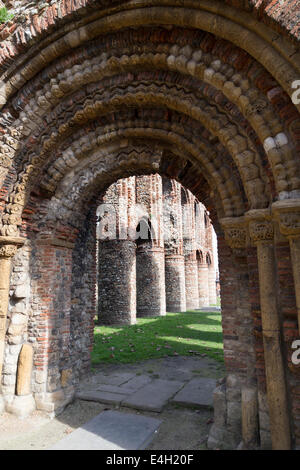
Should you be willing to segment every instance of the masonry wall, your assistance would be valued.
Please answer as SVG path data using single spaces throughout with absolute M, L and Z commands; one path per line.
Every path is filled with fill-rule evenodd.
M 107 230 L 99 241 L 98 261 L 99 265 L 98 274 L 98 324 L 104 324 L 134 322 L 136 317 L 165 315 L 166 311 L 180 312 L 216 303 L 216 270 L 217 262 L 213 263 L 213 251 L 212 226 L 207 211 L 188 190 L 183 190 L 180 184 L 173 180 L 155 174 L 148 176 L 138 176 L 120 180 L 109 188 L 102 199 L 102 203 L 106 204 L 106 210 L 113 209 L 113 214 L 105 215 L 100 205 L 98 211 L 103 213 L 100 222 L 102 232 L 107 220 Z M 108 239 L 114 229 L 116 241 Z M 134 263 L 136 267 L 136 278 L 133 277 L 132 270 Z M 137 245 L 135 253 L 131 241 Z M 201 253 L 201 263 L 199 262 L 197 253 Z M 128 256 L 133 261 L 128 264 Z M 136 295 L 136 305 L 132 301 Z M 113 254 L 114 246 L 117 254 Z

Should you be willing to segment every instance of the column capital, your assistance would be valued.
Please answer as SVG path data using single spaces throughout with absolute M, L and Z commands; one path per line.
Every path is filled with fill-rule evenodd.
M 276 221 L 278 222 L 280 230 L 282 234 L 289 238 L 300 238 L 300 199 L 289 199 L 291 200 L 278 201 L 272 205 L 272 212 Z
M 255 209 L 249 211 L 245 214 L 245 218 L 247 222 L 249 231 L 249 235 L 251 240 L 254 245 L 260 242 L 270 242 L 274 240 L 274 225 L 270 209 Z
M 247 244 L 247 225 L 245 217 L 232 217 L 228 218 L 224 218 L 219 221 L 223 229 L 225 234 L 225 238 L 230 248 L 235 249 L 244 249 Z
M 16 237 L 6 237 L 0 236 L 0 258 L 10 258 L 14 257 L 17 251 L 17 249 L 25 243 L 25 239 L 24 238 Z

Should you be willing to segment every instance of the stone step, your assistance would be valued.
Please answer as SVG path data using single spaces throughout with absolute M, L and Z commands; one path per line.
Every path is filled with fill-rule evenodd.
M 213 392 L 216 387 L 216 380 L 208 378 L 201 378 L 203 377 L 193 379 L 186 384 L 175 396 L 171 401 L 171 402 L 175 404 L 179 404 L 185 406 L 190 406 L 202 408 L 213 408 Z
M 76 398 L 80 399 L 80 400 L 97 402 L 114 405 L 120 405 L 122 401 L 126 399 L 128 395 L 127 394 L 117 393 L 109 391 L 96 390 L 93 390 L 89 391 L 81 391 L 76 393 Z
M 108 410 L 110 411 L 104 411 L 83 426 L 79 428 L 53 446 L 50 450 L 142 450 L 146 448 L 152 440 L 162 421 L 154 418 Z

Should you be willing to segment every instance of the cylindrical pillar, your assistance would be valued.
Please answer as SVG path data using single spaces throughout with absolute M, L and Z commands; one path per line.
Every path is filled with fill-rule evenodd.
M 11 274 L 12 260 L 17 251 L 17 247 L 21 245 L 25 241 L 16 238 L 12 239 L 4 237 L 0 237 L 0 389 L 1 387 L 1 382 L 3 363 L 5 342 L 6 328 L 6 323 L 9 300 L 10 278 Z
M 198 260 L 198 278 L 199 300 L 199 307 L 205 307 L 209 306 L 209 270 L 208 266 L 206 262 L 202 262 Z
M 208 273 L 209 293 L 209 305 L 216 305 L 217 301 L 216 282 L 216 272 L 213 264 L 211 264 L 208 269 Z
M 183 255 L 165 255 L 165 271 L 166 293 L 166 308 L 168 312 L 186 312 L 186 302 L 185 279 L 185 264 Z
M 291 440 L 287 398 L 286 382 L 282 352 L 279 314 L 278 310 L 276 286 L 276 264 L 273 241 L 274 231 L 272 222 L 260 211 L 253 211 L 254 214 L 248 213 L 250 220 L 249 228 L 252 241 L 257 245 L 257 251 L 259 278 L 261 314 L 266 378 L 267 392 L 270 420 L 270 425 L 272 444 L 273 450 L 287 450 L 291 448 Z
M 291 257 L 292 261 L 293 271 L 294 282 L 297 308 L 298 326 L 299 333 L 300 335 L 300 237 L 296 237 L 298 238 L 290 238 L 289 242 L 290 244 Z
M 272 444 L 274 450 L 279 450 L 290 449 L 291 444 L 290 439 L 290 435 L 284 367 L 281 350 L 280 327 L 276 302 L 275 267 L 274 248 L 272 244 L 266 243 L 259 243 L 257 247 L 258 253 L 260 292 L 263 335 L 265 364 L 266 368 L 267 390 L 269 407 Z
M 257 445 L 258 437 L 258 404 L 257 387 L 252 387 L 244 386 L 242 389 L 241 403 L 242 405 L 242 431 L 243 441 L 246 447 L 254 447 Z
M 191 251 L 189 254 L 185 255 L 185 274 L 186 296 L 186 306 L 187 310 L 193 310 L 199 308 L 199 301 L 198 278 L 198 265 L 196 255 L 196 251 Z
M 300 226 L 299 222 L 300 218 L 300 204 L 298 199 L 295 200 L 292 199 L 288 200 L 278 201 L 272 205 L 272 210 L 279 223 L 280 230 L 284 236 L 288 238 L 290 246 L 294 283 L 297 310 L 298 324 L 299 335 L 300 333 Z
M 156 247 L 152 246 L 152 242 L 139 245 L 137 249 L 136 271 L 137 287 L 137 317 L 149 317 L 164 316 L 166 313 L 165 278 L 164 248 Z
M 99 253 L 98 298 L 98 308 L 99 324 L 107 325 L 118 324 L 135 324 L 136 320 L 136 245 L 133 241 L 127 240 L 101 240 L 99 243 Z
M 163 178 L 163 207 L 165 262 L 166 294 L 166 307 L 168 312 L 186 312 L 185 274 L 185 264 L 183 252 L 182 212 L 181 197 L 181 185 L 174 180 Z

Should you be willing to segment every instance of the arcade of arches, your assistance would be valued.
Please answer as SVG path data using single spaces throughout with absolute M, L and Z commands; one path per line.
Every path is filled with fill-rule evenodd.
M 208 214 L 205 208 L 190 191 L 185 190 L 178 182 L 155 175 L 132 177 L 120 180 L 109 188 L 101 199 L 101 203 L 97 210 L 98 226 L 97 234 L 98 244 L 97 292 L 98 298 L 98 324 L 134 324 L 137 317 L 149 317 L 162 316 L 169 312 L 182 312 L 217 304 L 218 266 L 216 240 Z
M 100 199 L 111 184 L 122 178 L 154 174 L 175 180 L 192 193 L 208 210 L 218 238 L 226 379 L 214 394 L 215 419 L 210 438 L 211 446 L 220 447 L 227 440 L 234 449 L 242 439 L 246 445 L 287 449 L 300 447 L 300 369 L 292 362 L 293 342 L 299 337 L 300 317 L 300 104 L 293 97 L 295 83 L 300 79 L 299 24 L 299 3 L 292 0 L 151 0 L 5 1 L 16 12 L 13 20 L 0 26 L 0 104 L 0 345 L 1 407 L 15 413 L 20 407 L 57 413 L 72 400 L 78 381 L 89 371 L 95 309 L 96 212 Z

